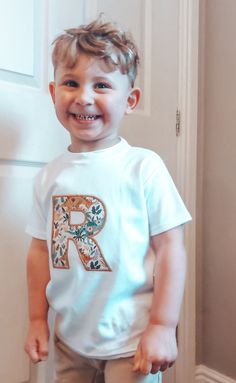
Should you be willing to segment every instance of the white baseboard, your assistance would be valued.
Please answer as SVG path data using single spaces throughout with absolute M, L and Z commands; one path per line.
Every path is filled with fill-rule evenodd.
M 198 383 L 236 383 L 236 380 L 233 379 L 226 376 L 222 374 L 203 365 L 199 365 L 196 367 L 195 378 L 195 382 Z

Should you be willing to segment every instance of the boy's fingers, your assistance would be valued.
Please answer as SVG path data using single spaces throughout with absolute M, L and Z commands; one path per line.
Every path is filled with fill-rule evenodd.
M 32 362 L 34 363 L 38 363 L 40 360 L 38 353 L 34 350 L 31 350 L 30 357 Z
M 39 352 L 39 356 L 40 360 L 45 361 L 47 359 L 48 355 L 48 350 L 47 349 L 43 349 Z
M 142 359 L 142 356 L 140 351 L 138 350 L 136 353 L 134 360 L 134 365 L 133 370 L 134 372 L 138 372 L 138 371 L 144 374 L 144 375 L 148 375 L 151 372 L 152 368 L 152 363 L 145 359 Z
M 161 368 L 160 364 L 152 364 L 151 374 L 152 372 L 152 374 L 156 374 L 157 372 L 161 370 Z
M 163 372 L 169 367 L 169 363 L 165 363 L 161 366 L 160 370 Z
M 48 346 L 47 341 L 40 343 L 37 340 L 35 343 L 26 345 L 25 348 L 25 350 L 28 354 L 30 358 L 33 363 L 38 363 L 38 362 L 46 360 L 48 355 Z
M 144 375 L 148 375 L 151 372 L 152 368 L 152 363 L 147 360 L 145 360 L 143 359 L 140 364 L 140 373 L 141 371 Z
M 134 357 L 134 362 L 133 371 L 136 372 L 139 370 L 141 359 L 141 352 L 139 346 L 138 347 Z
M 41 343 L 39 345 L 39 356 L 40 360 L 42 360 L 43 361 L 47 359 L 48 355 L 48 342 L 46 339 L 45 341 L 41 341 Z
M 30 357 L 30 359 L 31 359 L 33 363 L 35 363 L 39 362 L 40 359 L 36 344 L 33 344 L 26 347 L 26 351 Z

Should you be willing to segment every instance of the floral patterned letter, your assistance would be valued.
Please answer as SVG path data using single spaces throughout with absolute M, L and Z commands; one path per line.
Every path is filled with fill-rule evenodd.
M 89 271 L 111 271 L 111 270 L 104 257 L 98 244 L 94 238 L 102 229 L 105 223 L 106 217 L 105 205 L 97 198 L 93 196 L 81 195 L 74 195 L 70 196 L 53 196 L 53 216 L 52 239 L 52 262 L 54 268 L 69 269 L 68 249 L 69 241 L 73 241 L 75 245 L 84 268 Z M 76 214 L 76 213 L 83 217 L 83 222 L 74 224 L 72 221 L 72 214 Z

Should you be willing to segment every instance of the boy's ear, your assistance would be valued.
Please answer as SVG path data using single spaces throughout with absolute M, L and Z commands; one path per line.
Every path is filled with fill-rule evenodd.
M 141 90 L 138 88 L 132 88 L 128 97 L 127 102 L 126 114 L 128 114 L 132 113 L 132 112 L 138 104 L 141 96 Z
M 49 91 L 53 102 L 55 105 L 55 84 L 54 82 L 50 82 L 49 85 Z

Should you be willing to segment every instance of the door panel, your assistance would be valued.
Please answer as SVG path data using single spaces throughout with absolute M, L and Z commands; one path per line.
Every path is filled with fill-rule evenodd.
M 30 375 L 28 358 L 23 351 L 23 347 L 27 324 L 27 310 L 26 312 L 27 298 L 25 267 L 24 267 L 29 240 L 24 233 L 23 229 L 26 221 L 26 214 L 30 203 L 31 189 L 31 177 L 29 177 L 29 171 L 23 167 L 9 167 L 8 165 L 0 164 L 0 191 L 1 211 L 0 230 L 1 234 L 0 249 L 1 260 L 0 277 L 0 337 L 1 341 L 0 354 L 0 381 L 8 383 L 19 383 L 28 382 Z
M 104 13 L 104 17 L 115 21 L 125 28 L 132 32 L 139 49 L 141 61 L 140 69 L 137 84 L 142 90 L 142 97 L 140 105 L 132 115 L 126 116 L 122 124 L 121 133 L 131 143 L 135 145 L 150 148 L 158 152 L 165 161 L 174 178 L 176 177 L 176 146 L 175 117 L 177 104 L 178 90 L 178 1 L 174 2 L 171 0 L 131 0 L 125 1 L 95 0 L 87 0 L 85 9 L 86 19 L 90 20 L 101 13 Z
M 51 357 L 47 365 L 31 366 L 23 350 L 24 341 L 27 325 L 27 302 L 25 264 L 27 250 L 30 239 L 25 235 L 24 230 L 30 208 L 32 179 L 42 165 L 61 153 L 69 143 L 68 136 L 56 119 L 47 88 L 48 81 L 52 78 L 52 67 L 50 61 L 51 42 L 63 29 L 89 21 L 101 12 L 105 13 L 105 18 L 113 19 L 131 31 L 139 47 L 141 63 L 137 84 L 142 88 L 142 101 L 133 115 L 126 116 L 121 128 L 121 134 L 132 144 L 150 148 L 161 154 L 175 179 L 177 158 L 175 128 L 175 113 L 177 104 L 178 78 L 178 3 L 170 0 L 84 0 L 21 0 L 20 5 L 18 0 L 9 0 L 1 5 L 0 24 L 0 46 L 3 53 L 0 58 L 0 193 L 1 218 L 0 227 L 1 231 L 0 252 L 1 261 L 0 276 L 0 302 L 1 306 L 0 319 L 0 381 L 7 383 L 52 383 Z M 174 382 L 174 370 L 170 370 L 169 377 L 165 377 L 164 382 Z

